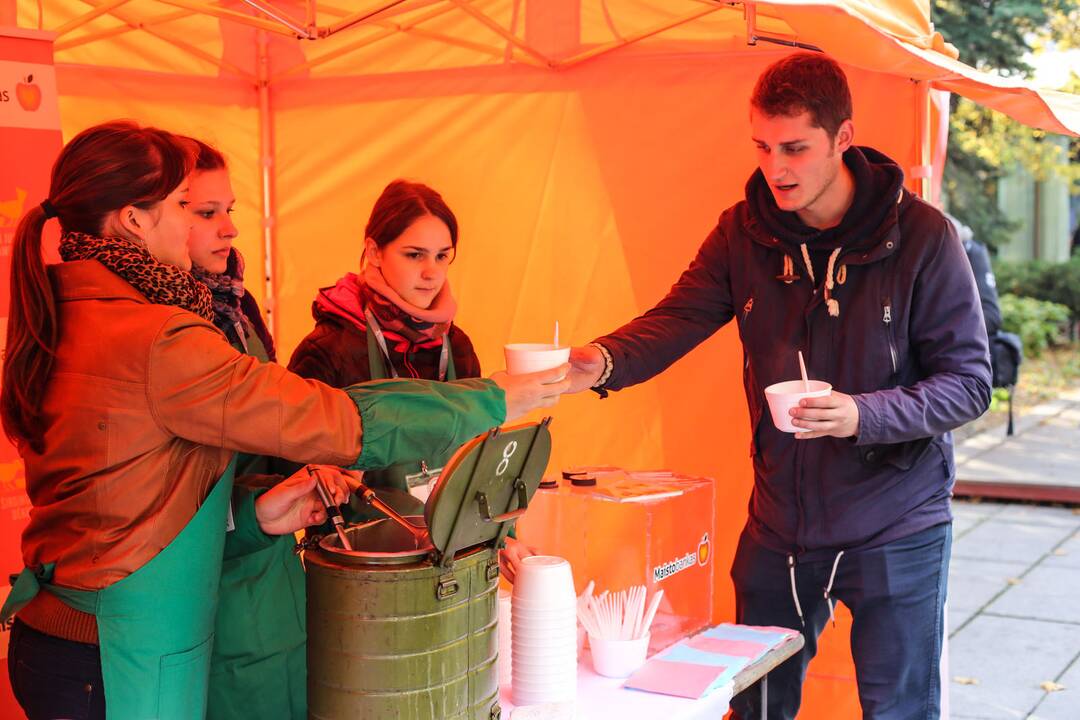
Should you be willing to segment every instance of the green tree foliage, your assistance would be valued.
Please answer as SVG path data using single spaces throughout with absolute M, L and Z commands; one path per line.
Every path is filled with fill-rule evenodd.
M 1020 336 L 1027 357 L 1039 357 L 1046 349 L 1066 343 L 1065 326 L 1069 320 L 1069 309 L 1059 304 L 1027 297 L 1005 294 L 1000 297 L 1004 329 Z
M 1005 75 L 1029 76 L 1032 70 L 1023 57 L 1032 50 L 1037 38 L 1059 31 L 1063 37 L 1075 34 L 1075 25 L 1068 27 L 1069 16 L 1077 11 L 1076 0 L 933 0 L 932 17 L 936 29 L 942 33 L 946 40 L 958 48 L 961 60 L 982 70 L 995 71 Z
M 997 182 L 1009 167 L 1023 166 L 1037 179 L 1046 179 L 1052 172 L 1065 178 L 1080 189 L 1080 167 L 1069 165 L 1069 154 L 1080 155 L 1080 144 L 1072 143 L 1069 150 L 1045 141 L 1046 132 L 1027 128 L 1001 114 L 954 95 L 943 193 L 950 212 L 972 227 L 976 237 L 993 248 L 1007 241 L 1014 224 L 997 206 Z M 960 59 L 980 69 L 1018 77 L 1029 77 L 1032 71 L 1024 56 L 1051 47 L 1064 49 L 1080 44 L 1080 0 L 933 0 L 933 18 L 936 28 L 960 51 Z M 1074 76 L 1067 90 L 1080 90 L 1080 81 Z

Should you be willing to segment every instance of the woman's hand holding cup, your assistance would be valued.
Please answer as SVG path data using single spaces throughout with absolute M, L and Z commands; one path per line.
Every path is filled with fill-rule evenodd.
M 505 391 L 507 411 L 506 416 L 507 421 L 515 419 L 535 409 L 554 406 L 558 400 L 559 396 L 570 389 L 570 381 L 568 377 L 570 364 L 563 364 L 554 368 L 526 374 L 512 375 L 502 371 L 494 374 L 490 378 Z

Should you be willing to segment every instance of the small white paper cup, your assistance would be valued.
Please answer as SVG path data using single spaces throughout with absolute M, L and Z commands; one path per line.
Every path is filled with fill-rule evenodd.
M 596 673 L 605 677 L 618 678 L 628 677 L 645 663 L 650 638 L 650 634 L 646 633 L 640 638 L 629 640 L 614 640 L 601 638 L 589 633 L 589 642 L 593 666 Z
M 802 379 L 777 383 L 766 387 L 764 391 L 769 407 L 773 422 L 777 429 L 789 433 L 807 432 L 807 428 L 799 428 L 792 424 L 792 417 L 789 412 L 791 408 L 798 406 L 800 400 L 804 398 L 825 397 L 831 394 L 832 386 L 828 383 L 823 381 L 811 380 L 807 382 L 810 391 L 806 393 Z
M 569 361 L 570 347 L 557 347 L 551 344 L 527 343 L 505 344 L 504 349 L 507 373 L 513 375 L 526 374 L 554 368 L 564 364 Z

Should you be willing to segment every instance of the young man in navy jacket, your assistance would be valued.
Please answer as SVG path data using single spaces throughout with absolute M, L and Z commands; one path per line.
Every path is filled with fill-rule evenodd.
M 850 92 L 844 72 L 832 59 L 817 53 L 796 53 L 773 64 L 759 77 L 751 101 L 751 125 L 759 166 L 746 185 L 746 199 L 725 211 L 685 272 L 658 305 L 614 332 L 571 352 L 573 390 L 596 389 L 602 395 L 652 378 L 732 319 L 737 321 L 744 350 L 744 382 L 752 429 L 755 482 L 748 517 L 732 567 L 738 623 L 786 626 L 804 632 L 806 648 L 771 674 L 768 718 L 792 719 L 799 709 L 804 672 L 837 599 L 853 612 L 852 646 L 864 719 L 937 718 L 940 711 L 939 666 L 951 538 L 950 496 L 955 476 L 951 430 L 983 414 L 991 398 L 991 370 L 979 299 L 963 247 L 944 215 L 903 188 L 903 170 L 881 152 L 855 145 Z M 792 412 L 794 424 L 806 431 L 793 435 L 775 429 L 762 391 L 770 384 L 800 377 L 796 351 L 801 349 L 813 376 L 833 384 L 831 396 L 805 400 Z M 760 718 L 759 695 L 745 692 L 732 702 L 738 719 Z

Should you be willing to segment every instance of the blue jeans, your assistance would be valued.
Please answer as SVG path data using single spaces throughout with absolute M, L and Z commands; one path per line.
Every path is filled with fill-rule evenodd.
M 851 645 L 864 720 L 936 720 L 940 715 L 940 662 L 952 529 L 948 522 L 876 548 L 845 552 L 838 562 L 830 596 L 843 602 L 852 612 Z M 793 599 L 787 557 L 758 545 L 743 531 L 731 573 L 735 585 L 737 621 L 742 624 L 779 626 L 802 630 L 806 643 L 801 651 L 768 674 L 768 720 L 793 720 L 798 712 L 807 665 L 817 652 L 817 640 L 830 617 L 824 590 L 828 586 L 834 557 L 812 562 L 798 561 L 795 569 L 796 587 L 805 622 L 803 627 Z M 732 699 L 735 720 L 758 720 L 761 716 L 760 693 L 755 686 Z
M 38 632 L 16 619 L 13 624 L 9 639 L 8 662 L 9 678 L 16 699 L 30 720 L 52 720 L 56 718 L 75 720 L 105 720 L 105 704 L 99 646 L 74 642 Z

